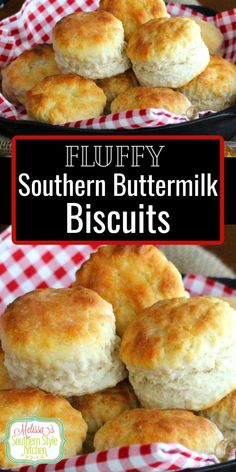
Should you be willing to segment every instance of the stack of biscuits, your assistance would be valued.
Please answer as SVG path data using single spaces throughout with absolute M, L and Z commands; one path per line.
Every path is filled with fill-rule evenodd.
M 24 104 L 29 117 L 38 121 L 59 124 L 97 117 L 105 113 L 116 113 L 128 110 L 147 108 L 158 108 L 192 119 L 198 111 L 207 110 L 219 111 L 236 103 L 236 66 L 221 57 L 224 39 L 220 30 L 212 23 L 195 18 L 170 17 L 167 12 L 164 0 L 101 0 L 98 10 L 93 12 L 77 12 L 64 17 L 54 27 L 52 33 L 52 45 L 43 44 L 23 53 L 2 70 L 2 92 L 13 103 Z
M 101 247 L 79 268 L 72 288 L 50 288 L 40 289 L 24 294 L 9 305 L 0 320 L 0 334 L 2 346 L 0 361 L 0 437 L 4 437 L 6 423 L 13 418 L 37 416 L 59 418 L 63 422 L 67 441 L 64 456 L 68 457 L 82 452 L 97 451 L 119 446 L 157 442 L 178 443 L 198 452 L 215 455 L 220 459 L 225 457 L 227 447 L 236 447 L 236 411 L 235 407 L 236 391 L 236 302 L 218 297 L 189 297 L 185 291 L 180 273 L 156 246 L 114 245 Z M 5 454 L 4 444 L 0 443 L 0 467 L 13 466 Z

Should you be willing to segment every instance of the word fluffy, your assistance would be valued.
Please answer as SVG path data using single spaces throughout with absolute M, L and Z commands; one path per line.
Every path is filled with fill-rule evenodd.
M 149 158 L 150 167 L 159 167 L 159 158 L 165 146 L 155 145 L 145 145 L 147 146 L 139 145 L 95 145 L 91 147 L 87 145 L 70 145 L 66 147 L 66 162 L 65 167 L 73 167 L 77 166 L 84 167 L 109 167 L 112 163 L 116 167 L 123 167 L 127 164 L 133 167 L 140 167 L 140 161 L 144 158 Z

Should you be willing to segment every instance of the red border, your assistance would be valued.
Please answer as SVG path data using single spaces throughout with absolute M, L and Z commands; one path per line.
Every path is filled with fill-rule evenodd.
M 173 135 L 169 136 L 163 135 L 114 135 L 86 135 L 82 136 L 60 135 L 59 136 L 55 135 L 21 135 L 17 136 L 14 136 L 12 140 L 12 224 L 12 240 L 14 244 L 21 244 L 23 245 L 32 244 L 36 245 L 41 244 L 45 245 L 48 244 L 68 245 L 79 244 L 121 244 L 140 244 L 177 245 L 182 245 L 186 244 L 193 245 L 221 245 L 224 241 L 224 139 L 220 136 L 190 135 L 192 136 Z M 79 240 L 47 241 L 43 240 L 37 241 L 22 241 L 16 239 L 16 157 L 16 141 L 19 140 L 68 140 L 66 139 L 83 141 L 86 140 L 105 140 L 109 139 L 120 140 L 147 140 L 151 139 L 156 140 L 215 140 L 220 141 L 220 223 L 220 239 L 212 241 L 167 241 L 163 240 L 149 241 L 127 241 L 123 240 L 111 241 L 104 240 L 98 241 L 83 241 Z

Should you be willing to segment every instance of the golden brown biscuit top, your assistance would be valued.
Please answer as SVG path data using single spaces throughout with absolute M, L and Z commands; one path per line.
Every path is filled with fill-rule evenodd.
M 131 386 L 128 381 L 122 381 L 114 387 L 106 389 L 102 391 L 91 394 L 78 397 L 72 397 L 71 402 L 72 406 L 80 411 L 89 428 L 89 432 L 93 433 L 105 423 L 112 418 L 116 417 L 126 409 L 137 408 L 139 404 Z
M 53 44 L 54 50 L 70 58 L 83 59 L 87 59 L 92 57 L 96 58 L 97 53 L 105 52 L 109 54 L 109 52 L 122 45 L 124 38 L 124 33 L 122 23 L 109 12 L 101 11 L 96 11 L 94 12 L 85 12 L 73 13 L 61 19 L 56 25 L 53 30 Z
M 112 304 L 115 312 L 118 333 L 122 335 L 127 326 L 142 309 L 153 304 L 154 302 L 163 298 L 172 298 L 178 296 L 184 296 L 184 289 L 182 279 L 180 274 L 173 264 L 166 259 L 165 255 L 154 246 L 150 245 L 113 245 L 100 248 L 96 253 L 92 254 L 89 260 L 84 263 L 77 273 L 75 285 L 81 285 L 90 288 L 98 293 Z
M 11 82 L 15 89 L 22 89 L 29 90 L 44 77 L 52 75 L 59 74 L 60 72 L 56 63 L 53 49 L 51 45 L 45 44 L 39 44 L 33 48 L 25 51 L 3 69 L 2 70 L 2 78 Z
M 80 412 L 72 407 L 68 401 L 63 397 L 48 393 L 41 390 L 33 389 L 27 388 L 29 389 L 12 389 L 5 391 L 0 391 L 0 409 L 1 421 L 7 421 L 12 417 L 17 417 L 31 416 L 31 414 L 38 415 L 36 416 L 59 418 L 61 417 L 66 418 L 70 422 L 75 421 L 84 428 L 84 421 L 82 420 L 82 416 Z
M 65 437 L 67 441 L 65 445 L 65 457 L 71 455 L 75 455 L 79 445 L 83 442 L 86 436 L 87 426 L 82 417 L 81 413 L 72 407 L 67 400 L 61 397 L 38 390 L 30 389 L 14 389 L 10 390 L 0 391 L 0 466 L 11 467 L 12 465 L 6 457 L 5 452 L 5 446 L 2 440 L 5 434 L 6 425 L 8 421 L 17 418 L 22 418 L 36 416 L 44 418 L 53 418 L 60 419 L 63 424 Z
M 178 298 L 161 301 L 146 309 L 129 325 L 123 337 L 120 350 L 120 355 L 123 362 L 130 367 L 142 368 L 150 370 L 160 368 L 182 368 L 196 365 L 200 369 L 207 368 L 208 362 L 214 362 L 218 352 L 222 351 L 236 341 L 236 312 L 225 302 L 213 297 L 195 297 L 190 299 Z
M 135 62 L 144 61 L 149 62 L 157 60 L 173 60 L 173 62 L 179 62 L 180 58 L 185 62 L 189 49 L 192 47 L 197 47 L 201 43 L 202 43 L 200 27 L 191 19 L 182 17 L 174 17 L 170 18 L 166 18 L 154 19 L 143 25 L 133 34 L 129 41 L 127 49 L 127 54 L 130 59 Z
M 222 56 L 212 55 L 209 63 L 207 67 L 202 73 L 187 84 L 183 86 L 180 90 L 184 92 L 186 90 L 195 90 L 197 95 L 201 94 L 205 95 L 209 89 L 216 97 L 226 96 L 228 94 L 235 94 L 235 102 L 236 100 L 236 65 L 221 57 Z
M 0 346 L 0 390 L 2 390 L 9 389 L 14 387 L 13 383 L 10 378 L 8 374 L 7 370 L 4 364 L 4 352 L 1 347 L 1 343 Z
M 131 69 L 123 73 L 112 77 L 101 79 L 96 81 L 98 86 L 101 87 L 105 94 L 107 98 L 108 102 L 110 102 L 121 93 L 125 91 L 129 88 L 137 86 L 138 84 L 137 80 L 132 70 Z
M 77 121 L 83 119 L 87 119 L 102 114 L 106 101 L 105 95 L 102 89 L 98 87 L 94 81 L 79 76 L 75 74 L 66 74 L 48 77 L 44 79 L 32 88 L 26 95 L 26 106 L 28 114 L 41 121 L 46 121 L 57 124 Z
M 111 305 L 104 300 L 96 293 L 90 290 L 80 287 L 76 289 L 54 289 L 50 288 L 31 291 L 18 298 L 8 306 L 0 320 L 1 337 L 4 350 L 11 350 L 23 360 L 29 357 L 40 363 L 47 363 L 49 368 L 54 359 L 71 361 L 77 360 L 79 355 L 92 354 L 99 356 L 100 348 L 106 341 L 107 337 L 112 337 L 115 329 L 115 320 Z
M 165 4 L 163 0 L 101 0 L 99 9 L 108 11 L 121 20 L 124 26 L 125 34 L 126 39 L 129 39 L 134 32 L 143 24 L 154 18 L 164 17 L 168 16 Z
M 169 88 L 135 87 L 137 88 L 130 88 L 116 97 L 111 104 L 111 111 L 114 113 L 134 109 L 155 108 L 164 109 L 177 114 L 192 116 L 194 112 L 194 110 L 189 100 L 184 95 Z
M 128 410 L 117 417 L 107 422 L 95 435 L 94 444 L 96 450 L 104 450 L 112 447 L 129 445 L 134 444 L 148 444 L 156 442 L 171 443 L 179 443 L 193 450 L 200 451 L 210 451 L 214 453 L 217 445 L 223 438 L 222 434 L 214 424 L 204 418 L 198 417 L 189 411 L 179 410 L 155 410 L 138 409 L 134 410 Z
M 93 80 L 86 78 L 80 76 L 76 74 L 60 74 L 48 77 L 47 77 L 34 86 L 33 89 L 29 91 L 27 97 L 29 97 L 40 94 L 51 94 L 57 96 L 59 93 L 61 96 L 61 100 L 69 94 L 74 95 L 75 99 L 80 99 L 81 101 L 86 98 L 87 101 L 89 98 L 89 94 L 95 94 L 102 97 L 104 102 L 104 95 L 103 91 L 99 88 Z

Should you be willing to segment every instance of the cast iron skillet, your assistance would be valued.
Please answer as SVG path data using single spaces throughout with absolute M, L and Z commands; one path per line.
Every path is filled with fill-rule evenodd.
M 136 135 L 149 135 L 147 134 L 164 135 L 220 135 L 226 140 L 230 140 L 236 135 L 236 104 L 235 106 L 209 116 L 192 121 L 178 124 L 155 127 L 126 130 L 106 130 L 83 129 L 77 128 L 66 128 L 62 126 L 40 123 L 35 121 L 23 120 L 16 121 L 3 118 L 0 118 L 0 133 L 10 138 L 16 135 L 38 135 L 42 134 L 46 135 L 51 134 L 58 135 L 62 134 L 73 135 L 117 135 L 121 134 Z
M 21 120 L 17 121 L 6 119 L 0 116 L 0 134 L 10 138 L 16 135 L 27 135 L 52 134 L 83 135 L 98 134 L 115 135 L 124 134 L 135 135 L 142 134 L 146 135 L 150 134 L 163 135 L 218 135 L 222 136 L 226 140 L 230 140 L 236 135 L 236 105 L 227 109 L 207 117 L 182 123 L 149 128 L 141 128 L 130 130 L 97 130 L 73 128 L 66 128 L 62 126 L 46 124 L 28 120 Z M 193 6 L 192 8 L 208 16 L 213 16 L 216 11 L 203 7 Z

